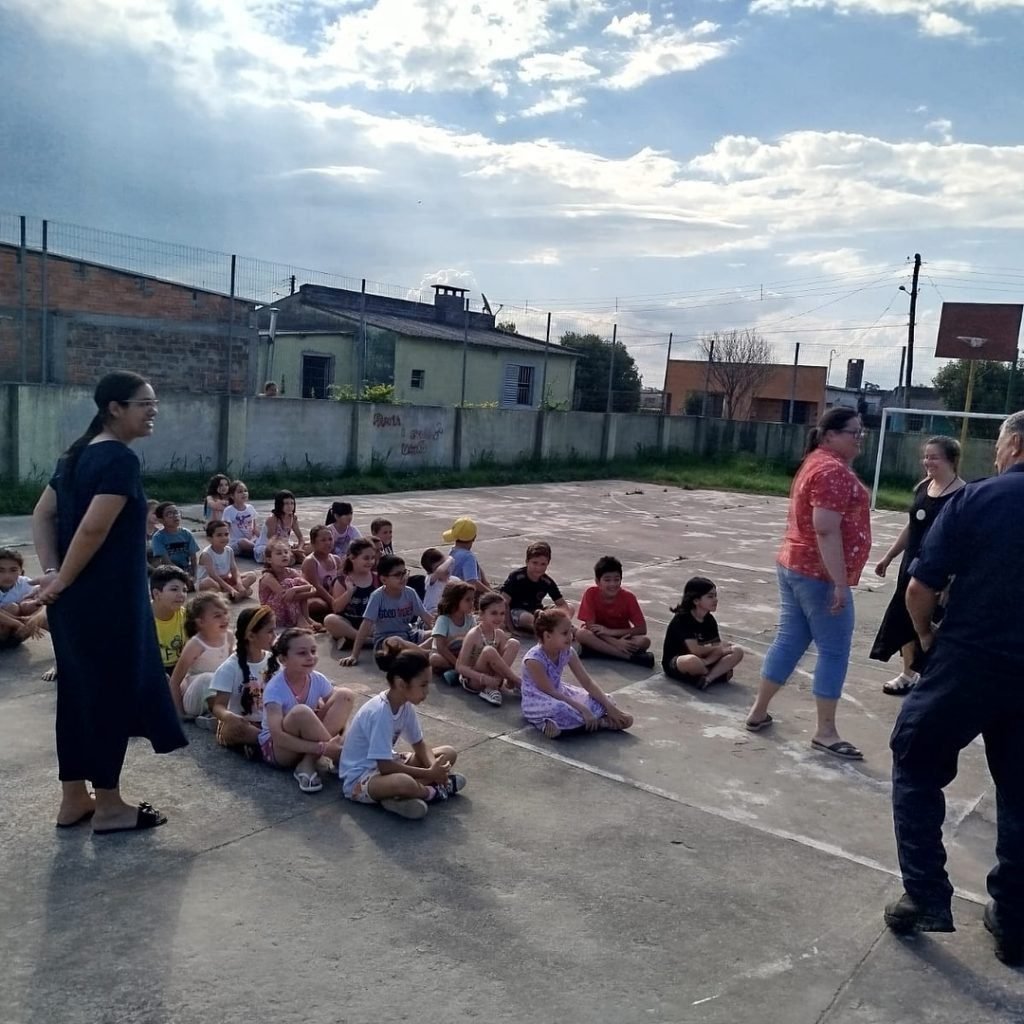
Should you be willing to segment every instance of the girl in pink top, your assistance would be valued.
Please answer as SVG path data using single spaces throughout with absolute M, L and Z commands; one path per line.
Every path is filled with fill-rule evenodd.
M 765 657 L 758 694 L 746 722 L 748 731 L 759 731 L 772 725 L 768 704 L 786 682 L 813 640 L 818 651 L 812 685 L 817 707 L 817 728 L 811 742 L 814 749 L 845 759 L 860 760 L 864 755 L 852 744 L 840 738 L 834 721 L 848 666 L 854 625 L 851 587 L 857 584 L 871 549 L 871 535 L 868 492 L 850 466 L 861 451 L 864 432 L 857 410 L 838 407 L 827 410 L 810 436 L 807 451 L 792 485 L 786 533 L 777 562 L 781 606 L 778 633 Z

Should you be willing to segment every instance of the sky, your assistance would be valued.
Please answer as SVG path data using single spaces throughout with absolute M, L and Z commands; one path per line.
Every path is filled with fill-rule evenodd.
M 46 0 L 0 0 L 4 58 L 0 66 L 0 210 L 247 256 L 415 289 L 439 280 L 464 285 L 525 333 L 542 333 L 550 310 L 555 338 L 568 329 L 610 335 L 614 322 L 649 386 L 661 387 L 671 331 L 674 357 L 694 357 L 708 332 L 755 328 L 769 340 L 778 359 L 832 365 L 831 383 L 842 383 L 847 358 L 864 357 L 867 380 L 893 387 L 907 333 L 910 263 L 922 253 L 914 384 L 927 383 L 939 364 L 931 358 L 942 301 L 1019 302 L 1024 296 L 1024 86 L 1019 45 L 1024 36 L 1024 0 L 695 0 L 691 3 L 600 0 Z

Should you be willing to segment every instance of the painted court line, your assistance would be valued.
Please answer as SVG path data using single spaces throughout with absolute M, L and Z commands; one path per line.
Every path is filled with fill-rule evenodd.
M 774 838 L 790 841 L 811 849 L 885 874 L 898 879 L 902 876 L 898 871 L 872 859 L 843 849 L 833 844 L 796 833 L 751 821 L 722 809 L 690 801 L 670 791 L 602 769 L 592 765 L 547 749 L 543 749 L 511 734 L 495 736 L 499 742 L 503 742 L 580 770 L 597 777 L 624 785 L 735 824 L 741 825 Z M 987 898 L 972 892 L 956 888 L 955 895 L 964 900 L 983 906 Z

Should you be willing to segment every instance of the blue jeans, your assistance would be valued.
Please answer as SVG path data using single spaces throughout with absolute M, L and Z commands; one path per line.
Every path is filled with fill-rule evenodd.
M 813 695 L 822 699 L 839 700 L 848 668 L 855 619 L 852 594 L 848 594 L 846 605 L 837 615 L 830 612 L 833 583 L 799 574 L 781 565 L 777 565 L 780 599 L 780 620 L 778 632 L 765 657 L 762 677 L 780 686 L 786 682 L 813 640 L 818 652 L 813 678 Z

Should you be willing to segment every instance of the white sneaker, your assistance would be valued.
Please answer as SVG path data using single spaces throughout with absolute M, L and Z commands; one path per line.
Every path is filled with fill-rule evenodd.
M 217 724 L 217 720 L 212 714 L 206 713 L 196 717 L 193 724 L 197 727 L 211 732 L 216 731 Z
M 424 800 L 416 798 L 408 799 L 387 798 L 379 802 L 381 807 L 399 816 L 412 820 L 422 819 L 428 812 L 427 804 Z
M 478 692 L 480 698 L 495 706 L 500 706 L 503 701 L 502 693 L 499 689 L 491 688 Z

